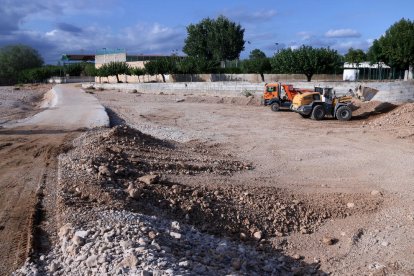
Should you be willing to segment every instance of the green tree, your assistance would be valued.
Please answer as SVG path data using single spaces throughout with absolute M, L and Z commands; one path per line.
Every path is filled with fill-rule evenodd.
M 34 49 L 28 46 L 24 45 L 11 45 L 0 48 L 0 83 L 15 83 L 17 79 L 20 72 L 26 69 L 34 68 L 42 66 L 43 60 L 39 53 Z
M 109 83 L 109 78 L 110 74 L 109 73 L 108 64 L 104 64 L 99 68 L 98 68 L 96 72 L 96 76 L 97 76 L 101 78 L 106 77 Z
M 264 81 L 264 73 L 271 71 L 271 65 L 269 60 L 266 56 L 265 53 L 258 49 L 254 49 L 254 50 L 250 52 L 249 59 L 244 61 L 243 64 L 244 69 L 249 73 L 253 73 L 260 74 L 262 81 Z
M 106 74 L 106 77 L 111 76 L 116 76 L 117 82 L 118 83 L 120 83 L 119 79 L 119 75 L 122 74 L 127 74 L 130 72 L 130 68 L 128 64 L 125 62 L 110 62 L 108 63 L 103 65 L 103 73 Z
M 374 63 L 382 61 L 395 68 L 400 69 L 406 69 L 414 65 L 414 21 L 404 18 L 395 23 L 377 40 L 375 40 L 368 53 L 371 61 Z
M 283 49 L 271 59 L 272 70 L 276 73 L 298 73 L 306 75 L 308 81 L 310 81 L 315 73 L 330 74 L 340 69 L 342 65 L 342 58 L 336 51 L 329 48 L 315 48 L 303 45 L 298 49 L 294 50 L 290 49 Z
M 177 66 L 176 61 L 172 58 L 167 57 L 165 58 L 161 58 L 147 62 L 144 66 L 147 73 L 152 76 L 160 74 L 162 76 L 163 82 L 166 82 L 165 78 L 165 74 L 171 74 L 177 71 Z
M 380 44 L 379 40 L 375 39 L 373 42 L 372 46 L 369 49 L 367 53 L 367 57 L 371 64 L 382 62 L 385 62 L 386 60 L 386 56 L 385 58 L 384 52 Z
M 190 24 L 187 28 L 187 33 L 188 33 L 183 50 L 189 57 L 194 57 L 208 61 L 212 60 L 217 61 L 231 60 L 239 58 L 240 53 L 244 50 L 244 30 L 241 25 L 233 22 L 223 16 L 220 16 L 216 19 L 205 18 L 197 24 Z
M 366 61 L 367 61 L 367 55 L 363 50 L 359 49 L 354 49 L 351 47 L 345 55 L 344 58 L 345 61 L 352 64 L 356 64 L 357 68 L 359 64 L 360 63 Z
M 64 67 L 64 73 L 65 75 L 74 76 L 80 76 L 84 68 L 82 64 L 80 63 L 73 63 L 69 64 L 65 64 Z
M 138 78 L 139 83 L 140 81 L 140 76 L 144 76 L 146 73 L 145 69 L 143 68 L 139 68 L 135 67 L 130 69 L 130 74 L 133 75 L 137 76 Z
M 96 76 L 97 74 L 97 69 L 96 69 L 94 64 L 90 63 L 86 63 L 84 66 L 83 70 L 82 71 L 82 75 L 89 76 Z

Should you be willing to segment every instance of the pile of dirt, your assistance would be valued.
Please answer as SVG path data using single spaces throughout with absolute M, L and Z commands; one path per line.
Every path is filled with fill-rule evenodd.
M 42 100 L 43 96 L 51 87 L 51 85 L 27 85 L 23 86 L 18 86 L 14 87 L 10 86 L 0 88 L 0 124 L 13 120 L 17 120 L 31 116 L 35 114 L 40 111 L 39 106 Z
M 181 183 L 172 183 L 169 176 L 180 175 L 182 180 L 187 176 L 190 184 L 192 175 L 199 174 L 229 176 L 240 171 L 254 169 L 251 164 L 237 160 L 216 150 L 194 143 L 181 144 L 162 141 L 125 126 L 118 126 L 110 130 L 100 130 L 84 136 L 77 141 L 77 147 L 61 161 L 62 180 L 62 204 L 66 207 L 105 206 L 109 208 L 124 209 L 151 215 L 157 215 L 194 225 L 199 229 L 210 233 L 233 237 L 239 239 L 260 241 L 265 239 L 287 235 L 293 232 L 311 233 L 326 220 L 334 218 L 342 218 L 358 213 L 375 212 L 381 205 L 381 198 L 359 194 L 347 195 L 337 193 L 326 195 L 310 196 L 295 194 L 286 190 L 275 188 L 236 187 L 229 185 L 213 188 L 208 185 L 197 187 Z
M 377 101 L 367 101 L 363 102 L 359 100 L 355 99 L 353 99 L 352 104 L 353 114 L 353 118 L 361 119 L 365 119 L 374 116 L 389 112 L 395 108 L 397 106 L 390 103 L 389 103 Z
M 414 126 L 414 103 L 407 103 L 397 107 L 390 112 L 376 119 L 371 123 L 376 126 L 401 127 L 410 127 Z

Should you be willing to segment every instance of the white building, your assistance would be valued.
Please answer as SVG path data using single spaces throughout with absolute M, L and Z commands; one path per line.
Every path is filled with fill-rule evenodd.
M 360 73 L 361 69 L 372 69 L 378 71 L 378 70 L 387 69 L 391 69 L 389 66 L 382 62 L 373 64 L 370 64 L 370 62 L 352 63 L 345 62 L 344 64 L 343 79 L 345 81 L 357 81 L 359 78 Z

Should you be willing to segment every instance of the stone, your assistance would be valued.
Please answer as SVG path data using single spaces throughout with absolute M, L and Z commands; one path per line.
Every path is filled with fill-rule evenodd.
M 77 236 L 78 236 L 85 239 L 89 234 L 89 233 L 88 231 L 80 230 L 78 231 L 76 231 L 74 235 Z
M 186 101 L 183 99 L 177 99 L 176 101 L 177 103 Z
M 134 188 L 129 190 L 128 191 L 129 197 L 130 197 L 134 199 L 139 199 L 141 192 L 139 189 Z
M 108 167 L 109 166 L 104 165 L 100 165 L 102 166 L 99 166 L 98 171 L 98 175 L 100 176 L 102 175 L 107 176 L 111 176 L 111 173 Z
M 151 240 L 156 239 L 154 238 L 158 235 L 153 231 L 150 231 L 148 234 L 148 236 Z
M 73 228 L 71 224 L 69 223 L 66 224 L 59 229 L 59 233 L 58 234 L 59 238 L 61 238 L 61 239 L 66 236 L 71 232 L 73 231 Z
M 138 178 L 138 181 L 142 182 L 148 185 L 152 184 L 156 184 L 159 180 L 159 176 L 155 174 L 148 174 L 150 175 L 145 175 Z
M 98 256 L 94 255 L 89 256 L 86 260 L 85 263 L 88 267 L 94 267 L 98 265 L 98 261 L 97 263 Z
M 371 193 L 372 197 L 373 196 L 381 195 L 381 192 L 377 190 L 372 190 Z
M 181 261 L 180 263 L 179 261 L 179 266 L 182 267 L 188 267 L 189 266 L 189 262 L 187 261 Z
M 49 266 L 49 271 L 52 273 L 56 272 L 60 267 L 58 263 L 56 262 L 52 262 Z
M 298 254 L 297 253 L 293 255 L 292 258 L 296 260 L 300 260 L 302 257 Z
M 233 269 L 238 270 L 240 270 L 241 266 L 241 260 L 238 258 L 233 258 L 231 262 Z
M 326 236 L 324 236 L 322 240 L 323 243 L 327 245 L 332 245 L 336 243 L 336 239 L 332 237 Z
M 126 255 L 122 261 L 121 264 L 123 267 L 135 268 L 139 262 L 138 258 L 132 253 L 130 253 Z
M 75 245 L 79 246 L 83 246 L 85 243 L 85 239 L 79 236 L 75 235 L 74 235 L 72 239 L 72 241 Z
M 170 236 L 176 239 L 181 239 L 181 234 L 176 232 L 172 232 L 171 230 L 170 235 Z
M 176 230 L 180 230 L 180 225 L 178 221 L 172 221 L 171 224 L 171 228 L 175 229 Z
M 351 202 L 347 203 L 347 208 L 351 208 L 350 209 L 355 207 L 355 204 Z
M 129 240 L 127 241 L 122 240 L 120 243 L 120 244 L 123 249 L 123 250 L 127 250 L 128 249 L 133 248 L 133 242 Z
M 253 235 L 254 239 L 257 240 L 261 240 L 262 238 L 262 231 L 256 231 Z
M 389 245 L 389 242 L 385 241 L 384 241 L 380 244 L 385 247 Z

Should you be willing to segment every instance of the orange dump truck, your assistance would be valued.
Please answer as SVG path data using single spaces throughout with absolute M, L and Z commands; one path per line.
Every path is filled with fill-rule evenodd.
M 312 90 L 295 88 L 290 84 L 284 84 L 277 82 L 279 83 L 266 83 L 265 86 L 263 98 L 263 104 L 266 106 L 270 106 L 272 111 L 276 112 L 282 107 L 289 108 L 295 95 L 304 93 L 305 92 L 312 92 Z

